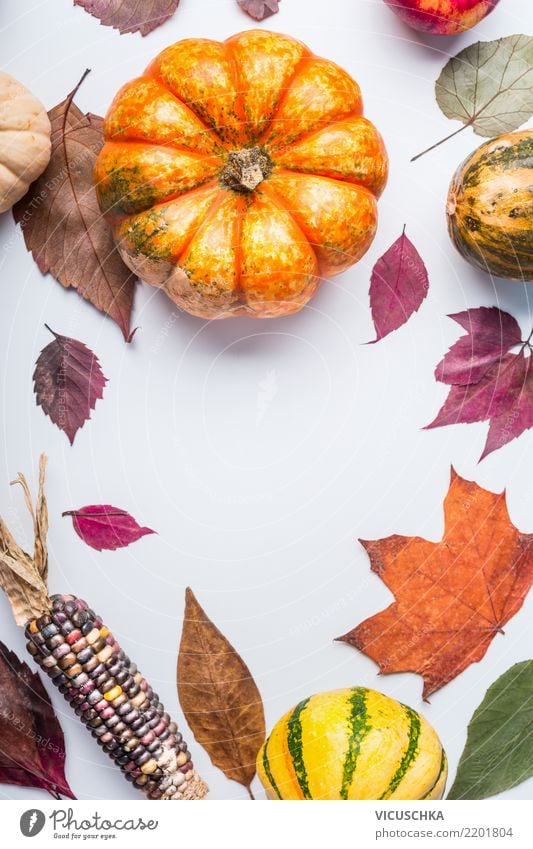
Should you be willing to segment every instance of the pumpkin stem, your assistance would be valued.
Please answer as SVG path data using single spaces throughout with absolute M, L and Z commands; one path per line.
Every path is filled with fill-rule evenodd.
M 247 193 L 253 191 L 270 173 L 272 166 L 271 159 L 262 147 L 253 147 L 229 152 L 225 166 L 221 170 L 219 177 L 220 184 L 223 188 L 242 193 Z

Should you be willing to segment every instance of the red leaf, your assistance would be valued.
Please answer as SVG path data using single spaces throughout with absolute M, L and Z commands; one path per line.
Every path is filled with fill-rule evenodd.
M 109 26 L 119 30 L 121 34 L 139 31 L 143 37 L 168 20 L 175 12 L 179 4 L 179 0 L 74 0 L 74 4 L 82 7 L 93 16 L 99 19 L 102 25 Z
M 27 787 L 44 789 L 56 799 L 62 795 L 72 799 L 76 799 L 66 780 L 64 772 L 65 749 L 63 733 L 48 696 L 37 673 L 32 673 L 27 665 L 0 642 L 0 783 L 9 783 Z
M 490 366 L 496 362 L 513 347 L 521 343 L 521 331 L 519 325 L 511 315 L 496 308 L 479 307 L 448 316 L 469 331 L 453 345 L 435 370 L 435 379 L 448 384 L 468 384 L 478 382 Z
M 485 458 L 489 454 L 521 435 L 524 431 L 533 427 L 533 371 L 531 367 L 532 359 L 530 355 L 527 359 L 522 356 L 516 358 L 520 363 L 520 367 L 515 369 L 516 377 L 513 385 L 510 389 L 505 409 L 500 415 L 491 417 L 487 439 L 480 460 Z
M 522 388 L 524 380 L 524 369 L 526 361 L 523 355 L 506 354 L 504 358 L 493 363 L 480 380 L 474 384 L 452 386 L 445 402 L 434 420 L 425 429 L 429 429 L 450 424 L 480 422 L 505 413 L 509 405 L 510 393 L 514 394 Z
M 95 406 L 97 400 L 103 398 L 103 391 L 106 381 L 96 355 L 80 341 L 57 334 L 46 325 L 56 338 L 40 352 L 33 376 L 37 403 L 58 427 L 66 433 L 72 445 L 76 434 L 90 416 L 90 412 Z
M 75 531 L 86 544 L 98 550 L 113 550 L 130 545 L 145 535 L 156 533 L 149 528 L 139 526 L 135 519 L 125 511 L 110 505 L 89 505 L 78 510 L 66 511 L 61 515 L 72 517 Z
M 275 14 L 279 11 L 279 0 L 237 0 L 238 4 L 242 10 L 255 20 L 260 21 Z
M 419 307 L 427 295 L 429 286 L 427 270 L 423 261 L 416 248 L 405 234 L 405 226 L 402 234 L 376 263 L 372 271 L 370 290 L 370 301 L 372 316 L 376 332 L 376 339 L 372 342 L 377 342 L 404 324 Z
M 438 380 L 452 385 L 447 398 L 434 420 L 428 425 L 426 429 L 453 424 L 489 421 L 489 431 L 481 459 L 519 436 L 527 429 L 533 427 L 533 373 L 530 356 L 525 355 L 526 349 L 532 354 L 530 340 L 522 341 L 520 329 L 514 318 L 496 308 L 479 308 L 450 316 L 470 332 L 454 344 L 438 366 L 435 373 Z M 509 353 L 510 348 L 521 345 L 517 354 Z
M 424 699 L 453 679 L 471 664 L 482 659 L 494 638 L 520 609 L 533 581 L 533 535 L 523 534 L 512 524 L 507 509 L 504 493 L 495 494 L 461 478 L 452 470 L 451 484 L 444 503 L 444 537 L 437 543 L 418 537 L 392 536 L 372 542 L 361 541 L 370 556 L 371 568 L 394 594 L 395 601 L 384 610 L 372 616 L 339 639 L 356 647 L 377 662 L 382 673 L 413 672 L 424 676 Z
M 112 234 L 99 209 L 93 184 L 93 170 L 97 155 L 103 145 L 102 119 L 91 114 L 85 116 L 72 101 L 87 71 L 75 90 L 48 113 L 52 128 L 52 151 L 49 165 L 41 177 L 33 183 L 25 197 L 15 205 L 13 212 L 15 221 L 21 225 L 26 245 L 43 274 L 49 272 L 66 288 L 71 288 L 118 324 L 127 342 L 130 335 L 130 319 L 136 278 L 122 261 L 113 239 Z

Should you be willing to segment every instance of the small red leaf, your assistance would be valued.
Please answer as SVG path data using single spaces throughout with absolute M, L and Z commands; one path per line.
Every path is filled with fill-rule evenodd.
M 103 398 L 103 391 L 106 381 L 96 355 L 80 341 L 57 334 L 47 326 L 56 338 L 41 351 L 37 360 L 33 378 L 37 403 L 56 425 L 67 434 L 69 441 L 73 444 L 76 433 L 90 417 L 90 413 L 94 408 L 97 400 Z
M 146 535 L 156 533 L 152 529 L 139 526 L 135 519 L 125 511 L 110 505 L 90 505 L 77 510 L 65 511 L 62 515 L 72 517 L 74 529 L 81 539 L 88 545 L 98 550 L 113 550 L 127 546 Z
M 143 37 L 168 20 L 175 12 L 179 4 L 179 0 L 74 0 L 74 4 L 82 7 L 93 16 L 99 19 L 101 24 L 118 29 L 121 34 L 139 31 Z
M 238 4 L 242 10 L 255 20 L 260 21 L 275 14 L 279 11 L 279 0 L 237 0 Z
M 405 227 L 402 234 L 376 263 L 372 271 L 370 290 L 370 301 L 372 316 L 376 332 L 376 339 L 372 342 L 377 342 L 404 324 L 419 308 L 428 293 L 429 281 L 426 267 L 418 251 L 405 234 Z
M 65 797 L 76 799 L 66 780 L 64 772 L 65 750 L 63 732 L 38 673 L 32 673 L 28 666 L 0 642 L 0 783 L 8 783 L 31 788 L 43 788 L 54 798 Z

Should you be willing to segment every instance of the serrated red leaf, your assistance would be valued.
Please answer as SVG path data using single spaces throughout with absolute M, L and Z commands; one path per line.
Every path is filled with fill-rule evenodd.
M 427 295 L 429 287 L 429 281 L 426 267 L 418 251 L 406 235 L 404 227 L 402 234 L 376 263 L 372 271 L 370 289 L 370 305 L 376 333 L 375 343 L 401 326 L 416 312 Z
M 237 0 L 238 4 L 242 10 L 255 20 L 261 21 L 275 14 L 279 11 L 279 0 Z
M 490 367 L 512 348 L 521 343 L 521 330 L 513 316 L 494 307 L 479 307 L 448 316 L 468 331 L 449 350 L 435 370 L 436 379 L 447 384 L 464 385 L 478 382 Z
M 41 352 L 37 360 L 33 378 L 37 403 L 56 425 L 67 434 L 69 441 L 73 444 L 76 433 L 90 417 L 90 412 L 95 408 L 96 400 L 103 398 L 103 390 L 107 380 L 103 374 L 97 357 L 83 342 L 57 334 L 51 331 L 55 338 Z
M 81 80 L 76 89 L 48 113 L 52 129 L 52 151 L 49 165 L 41 177 L 33 183 L 28 192 L 13 208 L 14 220 L 21 225 L 26 246 L 43 274 L 50 272 L 65 288 L 71 288 L 118 324 L 127 342 L 130 336 L 130 322 L 136 278 L 122 261 L 109 228 L 99 209 L 93 184 L 93 170 L 97 155 L 103 145 L 102 119 L 92 114 L 84 115 L 73 101 Z
M 76 798 L 68 784 L 64 772 L 65 749 L 63 733 L 48 696 L 37 673 L 32 673 L 26 663 L 20 661 L 17 655 L 0 642 L 0 783 L 9 783 L 32 788 L 42 788 L 55 798 L 65 796 L 72 799 Z
M 512 316 L 494 307 L 469 310 L 450 316 L 469 332 L 454 344 L 437 367 L 435 374 L 438 380 L 450 385 L 448 396 L 435 418 L 425 429 L 453 424 L 489 421 L 489 431 L 481 459 L 519 436 L 527 429 L 533 427 L 533 370 L 531 366 L 531 340 L 522 341 L 520 327 Z M 509 353 L 510 348 L 521 346 L 517 353 Z
M 89 505 L 76 510 L 66 511 L 61 515 L 72 517 L 74 529 L 78 535 L 87 545 L 98 550 L 115 550 L 129 545 L 145 535 L 156 533 L 151 528 L 139 526 L 135 519 L 127 512 L 111 505 Z
M 74 4 L 80 6 L 99 20 L 102 25 L 118 29 L 121 34 L 139 32 L 143 37 L 168 20 L 175 12 L 181 0 L 74 0 Z
M 452 680 L 471 664 L 482 659 L 494 638 L 521 607 L 533 581 L 533 535 L 520 533 L 511 521 L 506 506 L 505 493 L 495 494 L 463 479 L 452 470 L 451 483 L 444 502 L 445 529 L 443 539 L 435 543 L 419 537 L 392 536 L 375 541 L 361 541 L 369 555 L 372 569 L 394 594 L 395 600 L 388 608 L 372 616 L 339 639 L 364 652 L 378 664 L 382 673 L 415 672 L 424 678 L 424 699 Z

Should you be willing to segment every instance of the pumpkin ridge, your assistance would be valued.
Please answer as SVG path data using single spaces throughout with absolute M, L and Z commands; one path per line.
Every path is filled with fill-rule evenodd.
M 233 244 L 235 255 L 235 276 L 236 284 L 234 292 L 238 300 L 238 305 L 246 305 L 246 300 L 244 296 L 244 291 L 241 285 L 241 276 L 243 260 L 242 237 L 243 221 L 246 210 L 242 208 L 246 206 L 246 198 L 242 196 L 236 195 L 235 199 L 240 209 L 235 224 L 233 238 Z
M 306 141 L 327 128 L 330 129 L 353 118 L 366 117 L 354 110 L 340 118 L 334 120 L 323 126 L 305 131 L 299 135 L 297 139 L 284 146 L 281 144 L 269 146 L 273 160 L 274 160 L 276 151 L 282 151 L 284 152 L 299 144 L 304 141 Z M 315 173 L 313 172 L 305 172 L 308 173 Z
M 360 114 L 354 110 L 345 116 L 331 122 L 324 126 L 307 131 L 303 133 L 295 140 L 288 145 L 271 148 L 266 146 L 273 162 L 276 167 L 293 173 L 302 174 L 307 174 L 321 178 L 334 180 L 341 183 L 345 183 L 357 186 L 368 191 L 378 200 L 385 188 L 388 174 L 388 168 L 385 177 L 385 184 L 379 191 L 375 191 L 369 186 L 359 180 L 340 177 L 333 177 L 314 170 L 304 168 L 292 167 L 286 164 L 277 166 L 276 161 L 276 153 L 289 153 L 301 143 L 311 140 L 315 136 L 317 136 L 326 129 L 330 130 L 346 122 L 356 118 L 361 118 L 371 123 L 373 128 L 378 132 L 376 127 L 365 116 Z
M 223 202 L 225 198 L 223 191 L 221 189 L 215 196 L 204 217 L 201 224 L 185 243 L 177 258 L 178 264 L 180 266 L 184 256 L 192 244 L 197 235 L 207 226 Z M 207 184 L 200 186 L 190 191 L 195 191 L 199 188 L 208 188 Z M 216 186 L 216 181 L 212 181 L 212 185 Z M 182 197 L 185 195 L 181 195 L 178 197 Z
M 183 150 L 164 145 L 130 139 L 130 144 L 141 149 L 159 149 L 173 151 L 182 154 L 195 163 L 207 163 L 213 168 L 195 184 L 188 187 L 176 190 L 157 198 L 157 203 L 169 202 L 207 184 L 215 179 L 218 172 L 220 157 L 187 150 Z M 117 211 L 114 206 L 128 197 L 125 191 L 108 207 L 107 212 L 113 217 L 141 213 L 154 206 L 156 201 L 150 196 L 145 196 L 142 201 L 143 205 L 129 210 Z M 97 193 L 99 183 L 104 184 L 104 189 L 98 193 L 104 196 L 109 189 L 105 187 L 106 182 L 112 185 L 114 181 L 125 179 L 124 173 L 118 177 L 116 173 L 117 169 L 113 169 L 96 183 Z M 100 156 L 105 152 L 109 154 L 113 147 L 122 148 L 124 141 L 107 140 L 100 152 Z M 145 166 L 134 162 L 128 169 L 130 178 L 136 168 L 141 168 Z M 148 179 L 139 184 L 139 188 L 150 189 L 150 180 Z M 142 202 L 137 198 L 138 203 Z
M 197 114 L 189 105 L 172 90 L 157 69 L 151 67 L 152 63 L 151 64 L 143 76 L 154 78 L 153 79 L 155 80 L 180 104 L 187 108 L 202 125 L 208 133 L 215 136 L 216 140 L 220 145 L 225 146 L 224 142 L 218 135 L 214 133 L 213 127 L 208 125 L 201 115 Z
M 271 771 L 270 764 L 267 751 L 268 743 L 270 738 L 268 737 L 265 741 L 263 746 L 262 757 L 262 763 L 265 774 L 272 788 L 280 801 L 282 798 L 280 791 Z
M 201 226 L 209 220 L 223 200 L 219 197 L 220 193 L 218 191 L 207 210 Z M 183 256 L 198 232 L 200 228 L 199 226 L 196 231 L 192 232 L 189 238 L 185 241 L 181 251 L 179 253 L 177 259 L 179 265 Z M 210 183 L 206 183 L 179 196 L 182 198 L 186 195 L 199 190 L 203 190 L 217 185 L 217 181 L 215 179 Z
M 210 142 L 212 147 L 212 155 L 216 155 L 218 149 L 221 145 L 221 141 L 198 115 L 166 84 L 163 78 L 154 71 L 148 69 L 145 73 L 126 84 L 117 92 L 110 108 L 112 112 L 125 105 L 122 97 L 126 99 L 137 84 L 150 83 L 158 87 L 161 91 L 181 108 L 192 119 L 192 123 L 198 123 L 199 129 L 203 131 Z M 163 144 L 188 151 L 194 151 L 193 147 L 184 148 L 172 142 L 159 142 L 152 139 L 141 137 L 126 138 L 121 134 L 130 127 L 122 127 L 119 132 L 111 133 L 108 121 L 108 116 L 106 116 L 103 123 L 104 140 L 125 143 L 129 141 L 137 141 L 149 144 Z M 153 97 L 157 98 L 157 88 Z M 136 90 L 135 95 L 140 94 Z
M 438 783 L 446 766 L 446 756 L 443 748 L 442 750 L 441 759 L 439 770 L 437 775 L 435 779 L 429 788 L 426 792 L 422 797 L 422 801 L 428 798 L 434 790 Z
M 320 262 L 315 249 L 317 243 L 313 243 L 302 225 L 295 218 L 290 208 L 276 191 L 269 186 L 265 185 L 266 181 L 261 184 L 261 191 L 279 208 L 286 212 L 290 217 L 295 226 L 301 233 L 304 239 L 309 245 L 315 258 L 317 268 L 320 273 Z
M 237 61 L 229 39 L 222 43 L 228 59 L 235 86 L 236 96 L 234 107 L 237 115 L 241 120 L 241 132 L 243 145 L 246 144 L 247 138 L 246 125 L 247 127 L 247 119 L 244 104 L 242 85 Z
M 395 792 L 417 756 L 419 751 L 419 739 L 421 731 L 421 726 L 420 717 L 409 707 L 402 705 L 404 711 L 408 717 L 410 722 L 408 743 L 400 763 L 387 788 L 380 798 L 387 799 Z
M 366 698 L 366 689 L 354 686 L 348 699 L 348 705 L 350 709 L 347 719 L 347 724 L 349 732 L 348 747 L 344 760 L 342 782 L 339 796 L 344 800 L 348 799 L 350 787 L 355 774 L 362 743 L 371 726 L 367 711 Z
M 263 132 L 258 138 L 256 143 L 261 146 L 271 129 L 276 117 L 284 104 L 293 84 L 308 61 L 315 56 L 306 47 L 306 51 L 297 63 L 292 72 L 284 82 L 281 95 L 278 100 L 275 108 Z
M 292 764 L 300 790 L 304 799 L 312 799 L 309 789 L 307 773 L 302 747 L 302 715 L 309 703 L 312 697 L 308 697 L 298 704 L 288 718 L 287 723 L 287 749 L 292 761 Z
M 219 158 L 222 164 L 222 151 L 218 153 L 209 154 L 201 152 L 197 152 L 193 149 L 173 142 L 160 142 L 150 139 L 124 138 L 116 136 L 105 136 L 105 143 L 125 145 L 132 145 L 139 144 L 175 150 L 196 159 L 207 158 Z

